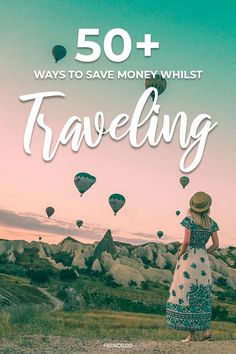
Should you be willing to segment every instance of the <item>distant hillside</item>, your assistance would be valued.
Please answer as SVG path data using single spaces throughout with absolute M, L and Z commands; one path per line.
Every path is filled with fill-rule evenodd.
M 78 273 L 101 274 L 111 276 L 117 284 L 124 286 L 129 286 L 130 282 L 136 284 L 137 288 L 141 288 L 145 282 L 150 282 L 159 283 L 167 285 L 171 283 L 177 259 L 176 254 L 180 246 L 180 242 L 174 242 L 165 244 L 161 242 L 150 242 L 140 245 L 134 245 L 122 242 L 114 241 L 110 230 L 108 230 L 102 239 L 91 244 L 85 244 L 70 237 L 66 238 L 57 245 L 51 245 L 44 242 L 34 242 L 0 240 L 0 272 L 4 272 L 10 264 L 18 266 L 19 271 L 31 268 L 36 269 L 41 267 L 49 269 L 51 267 L 56 270 L 73 267 Z M 212 271 L 213 291 L 219 292 L 223 292 L 228 289 L 236 290 L 236 247 L 230 246 L 222 249 L 219 249 L 209 256 Z

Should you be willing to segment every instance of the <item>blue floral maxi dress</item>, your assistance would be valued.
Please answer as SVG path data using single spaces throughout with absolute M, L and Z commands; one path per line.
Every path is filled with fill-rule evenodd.
M 220 230 L 217 224 L 213 219 L 213 223 L 211 229 L 204 229 L 195 223 L 189 217 L 185 217 L 180 224 L 190 229 L 191 231 L 190 242 L 184 254 L 179 259 L 176 264 L 171 286 L 169 292 L 169 296 L 166 305 L 166 320 L 169 327 L 180 330 L 205 330 L 210 328 L 210 325 L 212 313 L 212 300 L 211 295 L 212 285 L 210 263 L 209 264 L 208 254 L 205 247 L 212 233 L 212 232 Z

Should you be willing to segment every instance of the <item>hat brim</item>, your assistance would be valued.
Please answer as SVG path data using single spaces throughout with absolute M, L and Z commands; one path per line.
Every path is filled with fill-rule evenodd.
M 191 200 L 190 205 L 191 209 L 192 209 L 197 212 L 200 212 L 207 211 L 210 207 L 212 203 L 210 199 L 207 204 L 203 207 L 202 208 L 198 207 L 195 206 Z

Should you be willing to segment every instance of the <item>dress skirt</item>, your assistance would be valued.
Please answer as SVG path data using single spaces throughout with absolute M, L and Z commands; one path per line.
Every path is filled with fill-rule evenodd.
M 204 330 L 209 329 L 212 315 L 212 300 L 211 285 L 212 285 L 210 264 L 206 248 L 193 248 L 189 246 L 184 253 L 179 259 L 176 264 L 171 286 L 169 292 L 169 296 L 166 305 L 166 320 L 169 327 L 180 330 Z

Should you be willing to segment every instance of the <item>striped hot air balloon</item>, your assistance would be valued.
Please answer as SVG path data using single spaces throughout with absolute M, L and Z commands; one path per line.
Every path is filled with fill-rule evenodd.
M 47 207 L 46 209 L 46 213 L 49 219 L 54 213 L 55 211 L 56 210 L 52 207 Z
M 110 195 L 109 199 L 109 203 L 111 207 L 114 212 L 114 215 L 116 215 L 119 210 L 123 207 L 126 201 L 125 197 L 123 195 L 116 193 L 111 195 Z
M 156 74 L 155 78 L 151 78 L 145 79 L 145 88 L 147 89 L 151 87 L 157 88 L 158 92 L 159 97 L 165 90 L 167 86 L 167 82 L 166 81 L 161 75 L 157 74 Z M 151 94 L 152 100 L 154 100 L 155 94 L 153 91 Z
M 183 176 L 180 178 L 180 182 L 183 188 L 185 188 L 189 183 L 189 177 L 185 176 Z
M 93 176 L 85 172 L 79 172 L 81 173 L 77 173 L 74 178 L 74 183 L 76 187 L 79 191 L 81 196 L 96 182 L 96 177 Z

